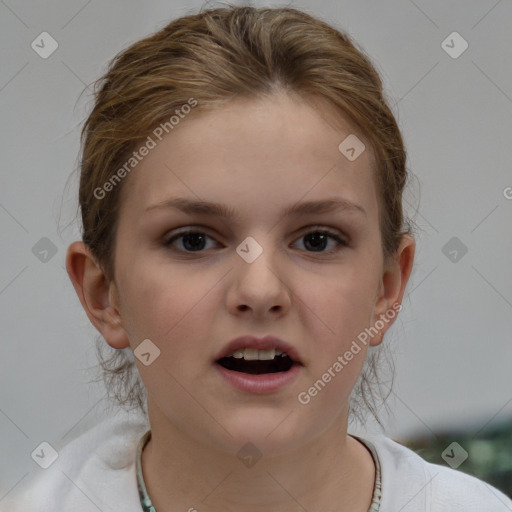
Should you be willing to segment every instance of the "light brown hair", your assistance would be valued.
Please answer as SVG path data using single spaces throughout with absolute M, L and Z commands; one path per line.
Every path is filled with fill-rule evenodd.
M 83 229 L 82 236 L 109 281 L 114 279 L 114 257 L 117 219 L 126 177 L 99 199 L 94 191 L 109 181 L 156 126 L 169 120 L 176 110 L 194 98 L 197 104 L 189 116 L 215 109 L 236 98 L 258 98 L 281 91 L 299 95 L 305 99 L 320 98 L 355 124 L 368 139 L 377 163 L 375 175 L 379 197 L 379 215 L 384 259 L 390 257 L 396 250 L 404 234 L 412 234 L 411 224 L 403 218 L 402 193 L 407 180 L 406 153 L 399 128 L 384 96 L 382 82 L 370 60 L 347 35 L 318 19 L 293 8 L 260 8 L 231 6 L 203 11 L 174 20 L 158 32 L 133 44 L 113 59 L 107 72 L 96 82 L 94 107 L 83 127 L 79 197 Z M 130 350 L 112 350 L 101 337 L 96 342 L 103 378 L 108 389 L 122 406 L 139 408 L 145 412 L 146 396 Z M 377 418 L 378 399 L 383 403 L 391 391 L 376 374 L 381 349 L 370 349 L 367 361 L 351 399 L 351 412 L 362 418 L 362 404 Z

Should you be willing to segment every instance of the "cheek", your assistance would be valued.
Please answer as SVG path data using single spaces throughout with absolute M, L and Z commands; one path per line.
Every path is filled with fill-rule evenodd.
M 150 263 L 143 263 L 141 258 L 139 263 L 135 264 L 122 277 L 124 285 L 123 320 L 128 328 L 131 346 L 136 346 L 144 339 L 149 338 L 163 350 L 171 344 L 175 355 L 187 350 L 198 350 L 193 345 L 194 338 L 201 339 L 201 329 L 208 330 L 205 316 L 209 293 L 218 281 L 218 275 L 210 276 L 200 272 L 187 272 L 182 268 Z
M 299 407 L 307 407 L 311 414 L 323 417 L 325 425 L 329 425 L 348 403 L 350 395 L 360 375 L 367 355 L 368 345 L 360 341 L 357 337 L 367 327 L 373 306 L 373 291 L 368 283 L 347 273 L 335 281 L 326 281 L 314 289 L 310 288 L 310 292 L 305 301 L 308 307 L 302 313 L 303 328 L 308 334 L 308 340 L 315 348 L 309 352 L 312 359 L 304 387 L 300 390 L 301 394 L 297 396 Z
M 301 317 L 310 325 L 304 326 L 310 332 L 315 333 L 318 344 L 324 346 L 320 348 L 341 350 L 351 342 L 368 324 L 375 301 L 376 285 L 376 275 L 364 265 L 347 265 L 335 272 L 331 272 L 322 279 L 308 280 L 304 280 L 304 286 L 299 295 L 301 299 Z

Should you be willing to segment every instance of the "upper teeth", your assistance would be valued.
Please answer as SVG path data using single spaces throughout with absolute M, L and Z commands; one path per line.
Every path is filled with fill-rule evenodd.
M 260 350 L 252 348 L 246 348 L 239 350 L 235 351 L 231 356 L 235 358 L 243 358 L 246 360 L 272 360 L 276 356 L 284 356 L 288 355 L 284 352 L 276 351 L 275 349 L 265 350 Z

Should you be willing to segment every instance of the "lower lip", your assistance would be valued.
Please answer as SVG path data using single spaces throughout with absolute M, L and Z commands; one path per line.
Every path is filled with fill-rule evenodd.
M 262 394 L 275 392 L 282 389 L 296 379 L 301 370 L 301 365 L 295 363 L 288 371 L 266 374 L 250 374 L 229 370 L 223 367 L 216 362 L 214 365 L 224 379 L 236 388 L 240 390 L 256 394 Z

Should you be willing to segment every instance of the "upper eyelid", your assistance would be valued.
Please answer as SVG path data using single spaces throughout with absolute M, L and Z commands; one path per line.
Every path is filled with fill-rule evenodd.
M 172 230 L 169 230 L 165 233 L 168 234 L 173 233 L 174 235 L 183 234 L 189 232 L 208 234 L 210 232 L 214 230 L 206 226 L 196 225 L 190 225 L 176 228 Z M 348 236 L 345 230 L 321 224 L 312 224 L 314 225 L 305 226 L 294 231 L 298 233 L 306 231 L 315 230 L 316 229 L 322 231 L 322 230 L 335 232 L 341 235 Z

